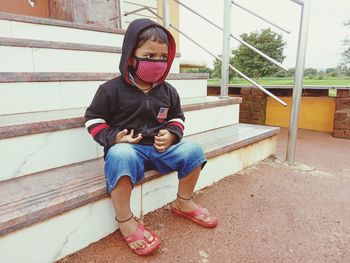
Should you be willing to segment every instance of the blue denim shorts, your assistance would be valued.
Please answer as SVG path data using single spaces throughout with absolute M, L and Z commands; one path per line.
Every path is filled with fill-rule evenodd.
M 166 174 L 174 171 L 178 171 L 178 178 L 180 179 L 186 176 L 200 165 L 203 167 L 207 162 L 203 151 L 199 145 L 193 142 L 187 141 L 182 141 L 179 143 L 171 146 L 166 151 L 161 153 L 157 151 L 153 145 L 146 145 L 123 143 L 116 144 L 110 148 L 106 156 L 105 161 L 104 168 L 108 192 L 110 193 L 115 187 L 119 179 L 123 176 L 129 176 L 133 185 L 140 181 L 144 178 L 144 174 L 145 170 L 157 170 L 162 174 Z

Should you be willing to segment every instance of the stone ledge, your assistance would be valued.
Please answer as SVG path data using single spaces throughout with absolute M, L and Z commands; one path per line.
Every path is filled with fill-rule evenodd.
M 303 85 L 302 89 L 304 90 L 307 89 L 313 90 L 324 89 L 328 90 L 329 89 L 346 90 L 350 91 L 350 85 L 346 86 L 336 85 L 337 86 L 327 85 L 324 86 L 320 85 Z M 269 89 L 292 89 L 295 87 L 292 85 L 262 85 L 264 88 Z M 250 84 L 245 84 L 241 85 L 235 84 L 229 84 L 228 87 L 231 88 L 253 89 L 260 90 L 254 86 Z M 221 87 L 220 84 L 208 84 L 208 87 L 212 87 L 219 88 Z
M 107 81 L 120 75 L 120 73 L 76 73 L 54 72 L 17 72 L 1 73 L 0 71 L 0 83 L 26 82 L 47 82 L 70 81 Z M 171 73 L 167 76 L 166 80 L 185 80 L 208 79 L 208 73 Z
M 85 108 L 79 108 L 77 109 L 57 110 L 53 111 L 35 112 L 16 114 L 6 115 L 0 116 L 0 139 L 3 139 L 36 134 L 68 129 L 83 127 L 85 122 L 84 118 Z M 182 108 L 185 112 L 204 109 L 241 103 L 241 98 L 229 98 L 221 99 L 214 97 L 199 97 L 197 98 L 192 98 L 182 99 Z
M 101 45 L 83 44 L 78 43 L 60 42 L 55 41 L 37 40 L 17 38 L 0 37 L 0 46 L 26 47 L 31 48 L 36 48 L 57 49 L 68 50 L 89 51 L 98 52 L 117 53 L 121 53 L 121 48 L 119 47 L 105 46 Z
M 67 50 L 84 51 L 95 52 L 114 53 L 121 54 L 123 48 L 117 47 L 100 45 L 86 44 L 76 43 L 62 42 L 42 40 L 34 40 L 30 39 L 16 38 L 0 37 L 0 46 L 22 47 L 31 48 L 37 48 L 54 49 Z M 181 55 L 178 51 L 175 55 L 176 57 L 180 57 Z
M 4 235 L 27 226 L 37 223 L 73 209 L 108 196 L 105 185 L 102 166 L 103 162 L 102 159 L 99 159 L 58 168 L 22 177 L 0 182 L 0 235 Z M 239 124 L 233 125 L 189 136 L 186 139 L 199 143 L 202 147 L 208 159 L 212 158 L 265 139 L 278 134 L 280 128 L 262 126 Z M 156 171 L 151 171 L 146 173 L 146 178 L 142 183 L 152 180 L 160 176 Z

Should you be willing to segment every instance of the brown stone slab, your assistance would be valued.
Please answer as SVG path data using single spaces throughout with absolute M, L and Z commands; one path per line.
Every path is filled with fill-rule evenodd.
M 107 81 L 120 75 L 119 73 L 75 73 L 53 72 L 5 72 L 1 73 L 0 71 L 0 83 L 26 82 L 46 82 L 69 81 Z M 189 80 L 204 79 L 208 79 L 208 73 L 171 73 L 167 76 L 167 80 Z
M 76 43 L 60 42 L 55 41 L 37 40 L 17 38 L 0 37 L 0 46 L 26 47 L 35 48 L 57 49 L 70 50 L 87 51 L 100 52 L 113 53 L 117 53 L 121 54 L 121 47 L 115 47 L 99 45 L 85 44 Z
M 0 182 L 0 235 L 13 231 L 22 227 L 30 225 L 96 200 L 107 196 L 103 175 L 102 160 L 100 159 L 55 169 L 2 182 Z
M 0 46 L 24 47 L 31 48 L 39 48 L 54 49 L 67 50 L 84 51 L 95 52 L 114 53 L 121 54 L 122 48 L 120 47 L 116 47 L 100 45 L 87 44 L 52 41 L 40 40 L 25 39 L 21 38 L 16 38 L 0 37 Z M 175 56 L 180 58 L 181 54 L 180 53 L 176 53 Z
M 346 86 L 336 85 L 338 86 L 328 85 L 324 85 L 326 86 L 320 85 L 303 85 L 303 90 L 307 89 L 308 90 L 321 90 L 325 89 L 326 90 L 331 89 L 335 89 L 339 90 L 340 89 L 350 90 L 350 85 Z M 270 90 L 271 89 L 289 89 L 293 90 L 294 87 L 291 85 L 261 85 L 265 88 Z M 250 84 L 236 85 L 238 84 L 229 84 L 228 87 L 233 89 L 237 88 L 248 89 L 252 88 L 253 89 L 259 89 Z M 211 84 L 207 86 L 210 87 L 212 87 L 213 89 L 217 88 L 216 89 L 221 87 L 220 84 Z
M 3 139 L 36 134 L 68 129 L 75 128 L 84 127 L 85 120 L 83 116 L 85 112 L 85 108 L 81 108 L 77 109 L 72 109 L 52 111 L 35 112 L 5 115 L 0 116 L 0 139 Z M 215 97 L 200 97 L 196 98 L 182 99 L 182 107 L 185 112 L 235 104 L 239 104 L 241 102 L 241 98 L 228 98 L 222 99 Z
M 0 12 L 0 20 L 4 20 L 21 22 L 44 25 L 53 26 L 72 28 L 86 30 L 102 32 L 118 34 L 124 35 L 125 34 L 125 30 L 110 28 L 103 27 L 98 25 L 88 24 L 79 23 L 73 22 L 69 22 L 61 20 L 54 19 L 40 18 L 36 17 L 13 14 L 12 14 Z
M 94 160 L 75 164 L 0 182 L 0 236 L 30 225 L 37 223 L 73 209 L 101 199 L 108 196 L 106 189 L 103 173 L 103 159 Z M 263 126 L 235 124 L 227 127 L 221 128 L 186 137 L 186 139 L 197 142 L 202 146 L 207 158 L 212 158 L 259 141 L 278 134 L 279 128 Z M 145 182 L 161 176 L 157 171 L 151 171 L 146 174 Z

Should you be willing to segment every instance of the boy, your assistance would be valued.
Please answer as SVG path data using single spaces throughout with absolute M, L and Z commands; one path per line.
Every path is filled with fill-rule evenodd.
M 181 141 L 184 128 L 184 117 L 177 92 L 170 84 L 164 81 L 169 71 L 174 58 L 176 48 L 174 39 L 169 31 L 158 24 L 148 19 L 139 19 L 134 21 L 129 25 L 124 38 L 120 63 L 119 67 L 121 75 L 101 85 L 85 115 L 87 129 L 96 141 L 104 147 L 105 171 L 108 192 L 110 193 L 120 231 L 131 249 L 138 255 L 147 255 L 156 250 L 160 244 L 159 238 L 153 233 L 145 228 L 133 215 L 130 208 L 130 196 L 134 184 L 143 179 L 145 170 L 156 169 L 163 174 L 178 170 L 179 184 L 177 198 L 172 205 L 171 211 L 176 214 L 187 218 L 204 227 L 215 227 L 219 221 L 205 209 L 193 202 L 191 197 L 201 169 L 205 165 L 206 160 L 202 150 L 198 145 L 187 141 Z

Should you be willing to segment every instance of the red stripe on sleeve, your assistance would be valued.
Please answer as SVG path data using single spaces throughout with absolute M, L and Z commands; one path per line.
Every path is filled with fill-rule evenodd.
M 170 125 L 171 125 L 179 127 L 183 132 L 184 128 L 184 127 L 181 123 L 177 122 L 171 122 L 167 124 Z
M 106 128 L 109 128 L 109 125 L 105 124 L 102 124 L 98 125 L 91 130 L 90 134 L 94 137 L 102 130 Z

